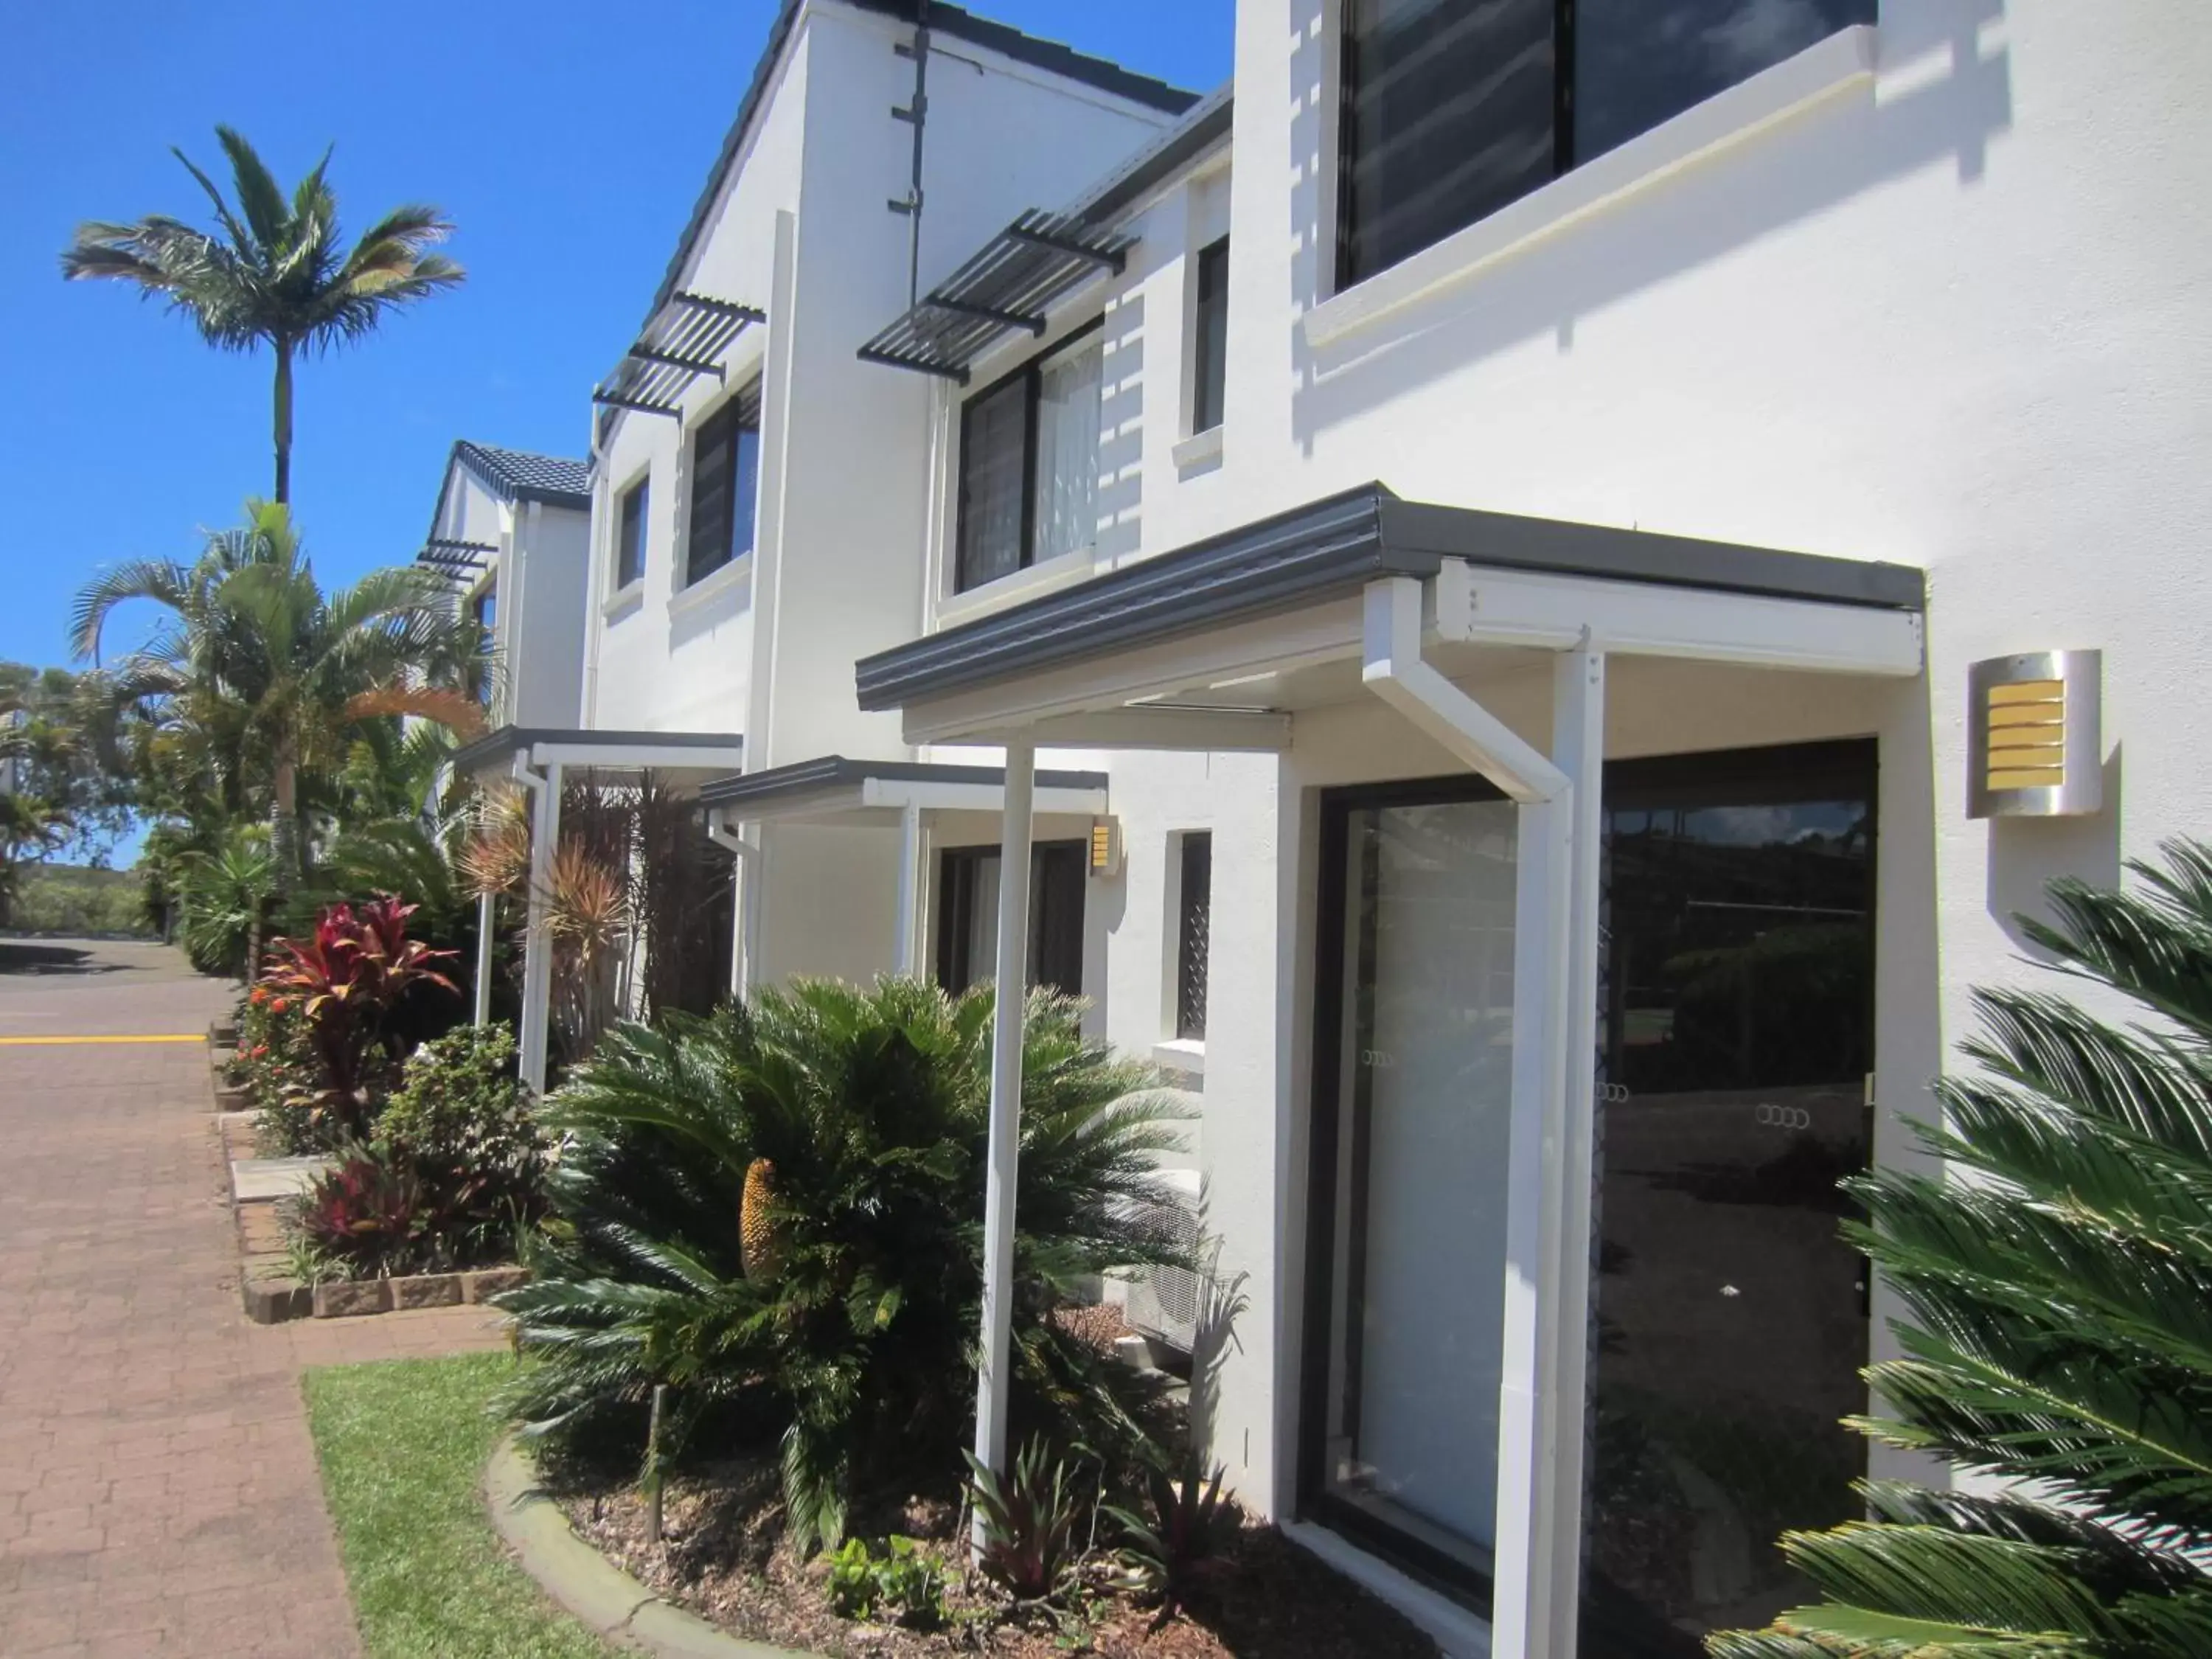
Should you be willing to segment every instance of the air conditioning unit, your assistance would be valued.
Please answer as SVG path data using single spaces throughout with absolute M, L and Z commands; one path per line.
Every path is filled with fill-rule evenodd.
M 1183 1354 L 1191 1352 L 1200 1300 L 1200 1276 L 1187 1268 L 1156 1267 L 1142 1269 L 1128 1285 L 1122 1316 L 1129 1328 Z M 1165 1192 L 1161 1200 L 1139 1206 L 1135 1218 L 1147 1231 L 1194 1251 L 1200 1242 L 1199 1178 L 1195 1171 L 1163 1170 L 1158 1176 Z

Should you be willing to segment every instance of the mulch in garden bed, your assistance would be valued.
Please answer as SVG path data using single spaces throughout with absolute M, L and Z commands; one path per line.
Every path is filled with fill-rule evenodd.
M 719 1463 L 669 1481 L 664 1501 L 664 1542 L 647 1540 L 644 1505 L 634 1486 L 588 1491 L 556 1480 L 558 1497 L 577 1533 L 653 1590 L 748 1639 L 848 1659 L 921 1659 L 976 1652 L 1008 1659 L 1060 1659 L 1071 1653 L 1137 1659 L 1435 1659 L 1437 1646 L 1403 1618 L 1268 1527 L 1245 1520 L 1206 1571 L 1188 1606 L 1169 1618 L 1098 1583 L 1099 1572 L 1061 1608 L 1020 1613 L 992 1587 L 963 1573 L 963 1515 L 945 1502 L 921 1500 L 855 1516 L 855 1531 L 877 1541 L 894 1532 L 914 1537 L 948 1564 L 947 1624 L 933 1632 L 846 1620 L 831 1609 L 824 1591 L 827 1557 L 801 1562 L 784 1540 L 775 1461 L 768 1457 Z

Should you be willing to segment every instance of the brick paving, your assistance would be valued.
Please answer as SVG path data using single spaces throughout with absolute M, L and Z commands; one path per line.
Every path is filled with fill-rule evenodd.
M 301 1402 L 302 1367 L 488 1346 L 501 1341 L 495 1322 L 477 1307 L 258 1328 L 240 1310 L 235 1239 L 224 1204 L 204 1048 L 194 1044 L 0 1047 L 0 1653 L 9 1659 L 336 1658 L 360 1651 Z M 223 987 L 192 976 L 159 947 L 90 944 L 65 948 L 0 940 L 0 1037 L 199 1030 L 228 1004 Z

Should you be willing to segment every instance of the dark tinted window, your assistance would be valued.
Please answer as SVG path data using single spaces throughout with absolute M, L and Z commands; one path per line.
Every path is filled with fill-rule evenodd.
M 1178 1038 L 1203 1039 L 1206 1030 L 1207 978 L 1210 939 L 1211 833 L 1190 831 L 1181 837 L 1180 857 L 1179 921 L 1176 1034 Z
M 1357 283 L 1493 212 L 1574 166 L 1603 153 L 1851 24 L 1874 21 L 1877 0 L 1345 0 L 1340 179 L 1340 287 Z
M 1875 0 L 1576 0 L 1574 160 L 1590 160 L 1850 25 L 1875 21 Z
M 626 588 L 642 579 L 645 567 L 647 514 L 648 501 L 648 483 L 641 479 L 623 495 L 617 541 L 617 588 Z
M 1348 0 L 1343 53 L 1342 283 L 1348 285 L 1396 263 L 1544 183 L 1555 173 L 1553 0 Z
M 947 849 L 941 856 L 937 905 L 937 959 L 939 983 L 956 994 L 994 975 L 1000 860 L 995 846 Z M 1030 986 L 1049 985 L 1073 995 L 1081 989 L 1085 879 L 1085 842 L 1044 842 L 1033 847 L 1027 976 Z
M 962 592 L 1015 572 L 1024 562 L 1027 536 L 1029 431 L 1034 379 L 1023 374 L 996 390 L 971 399 L 963 409 L 957 586 Z
M 1226 359 L 1225 344 L 1229 241 L 1225 237 L 1203 249 L 1198 256 L 1194 349 L 1193 433 L 1203 432 L 1220 424 L 1223 420 Z
M 751 549 L 757 496 L 759 448 L 757 397 L 740 393 L 699 427 L 694 443 L 690 519 L 686 552 L 686 584 L 693 583 Z

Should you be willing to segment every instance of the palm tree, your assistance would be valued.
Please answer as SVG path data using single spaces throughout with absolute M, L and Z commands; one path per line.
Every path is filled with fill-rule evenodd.
M 216 133 L 230 161 L 236 205 L 179 149 L 173 151 L 213 203 L 219 234 L 153 214 L 131 223 L 94 221 L 82 224 L 60 260 L 65 279 L 109 278 L 130 282 L 191 317 L 209 344 L 247 352 L 265 343 L 276 355 L 273 406 L 276 503 L 289 503 L 295 356 L 308 347 L 322 351 L 371 333 L 389 312 L 460 283 L 465 274 L 454 261 L 424 251 L 449 235 L 452 227 L 435 207 L 410 204 L 390 211 L 347 250 L 338 228 L 336 198 L 325 179 L 330 152 L 287 198 L 250 143 L 232 128 L 218 125 Z
M 363 720 L 411 714 L 444 723 L 481 713 L 451 694 L 483 674 L 484 630 L 457 606 L 444 580 L 414 566 L 374 569 L 350 587 L 325 594 L 283 505 L 249 501 L 246 526 L 215 535 L 195 563 L 135 561 L 104 573 L 79 592 L 71 619 L 72 645 L 81 659 L 96 656 L 107 617 L 126 601 L 149 599 L 172 613 L 149 640 L 113 670 L 117 697 L 149 708 L 237 777 L 265 780 L 280 894 L 300 873 L 306 805 L 299 787 L 303 769 L 335 768 L 345 760 L 348 734 Z
M 1866 1485 L 1870 1521 L 1784 1538 L 1784 1549 L 1826 1599 L 1782 1615 L 1771 1630 L 1716 1636 L 1710 1646 L 1723 1659 L 1836 1659 L 1836 1656 L 2131 1659 L 2212 1653 L 2212 846 L 2169 843 L 2158 864 L 2130 863 L 2138 886 L 2119 892 L 2062 880 L 2051 888 L 2058 925 L 2024 924 L 2061 971 L 2094 987 L 2097 1009 L 2130 1005 L 2139 1021 L 2123 1026 L 2050 993 L 1988 988 L 1977 994 L 1984 1034 L 1965 1048 L 1983 1071 L 1938 1084 L 1946 1122 L 1917 1128 L 1925 1146 L 1953 1166 L 1941 1175 L 1887 1170 L 1848 1183 L 1871 1218 L 1854 1231 L 1904 1301 L 1903 1358 L 1873 1366 L 1868 1378 L 1895 1415 L 1856 1425 L 1875 1440 L 1946 1458 L 1974 1480 L 1972 1490 L 1931 1492 L 1896 1481 Z

